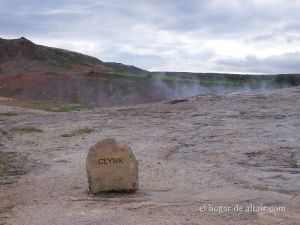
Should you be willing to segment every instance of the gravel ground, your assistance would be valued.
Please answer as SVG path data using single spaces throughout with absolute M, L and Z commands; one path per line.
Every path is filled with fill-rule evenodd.
M 269 225 L 267 224 L 300 225 L 300 88 L 285 89 L 254 93 L 197 96 L 188 99 L 136 106 L 93 109 L 64 113 L 47 112 L 11 106 L 0 105 L 0 150 L 6 154 L 7 162 L 5 168 L 0 170 L 0 224 L 27 225 L 77 225 L 170 224 L 202 225 L 211 224 L 245 225 L 254 224 Z M 94 196 L 89 195 L 85 165 L 88 148 L 100 140 L 112 137 L 130 144 L 139 162 L 139 191 L 133 194 L 121 194 L 113 193 Z M 92 133 L 77 132 L 83 128 L 92 128 Z

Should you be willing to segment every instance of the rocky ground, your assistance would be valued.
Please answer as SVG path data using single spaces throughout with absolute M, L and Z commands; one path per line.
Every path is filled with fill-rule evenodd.
M 183 100 L 128 107 L 93 109 L 62 113 L 48 112 L 3 105 L 0 106 L 1 142 L 2 159 L 0 183 L 0 224 L 29 225 L 41 225 L 84 224 L 88 225 L 129 224 L 182 224 L 191 225 L 196 224 L 265 225 L 269 224 L 296 225 L 300 222 L 300 88 L 291 88 L 258 93 L 251 93 L 199 96 Z M 139 162 L 139 192 L 132 194 L 104 194 L 93 196 L 89 194 L 85 166 L 86 155 L 90 146 L 102 139 L 112 137 L 130 144 Z M 249 209 L 252 204 L 256 210 Z M 215 212 L 222 207 L 224 211 Z

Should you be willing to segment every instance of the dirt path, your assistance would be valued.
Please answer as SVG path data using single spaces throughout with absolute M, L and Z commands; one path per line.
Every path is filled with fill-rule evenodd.
M 267 224 L 299 224 L 300 216 L 300 88 L 291 88 L 256 94 L 236 94 L 201 96 L 191 98 L 186 101 L 178 101 L 127 107 L 87 110 L 65 113 L 53 113 L 8 106 L 0 106 L 1 151 L 15 155 L 14 167 L 2 179 L 0 186 L 0 224 L 29 225 L 41 225 L 84 224 L 88 225 L 111 224 L 228 224 L 232 225 Z M 108 194 L 91 197 L 88 192 L 85 165 L 85 158 L 89 147 L 98 141 L 110 137 L 130 143 L 139 163 L 139 178 L 140 190 L 134 194 Z M 282 212 L 258 212 L 234 211 L 235 204 L 246 206 L 279 206 Z M 233 207 L 222 213 L 212 212 L 210 206 L 222 206 Z M 87 133 L 81 128 L 92 128 L 92 132 Z M 13 173 L 24 170 L 25 175 Z

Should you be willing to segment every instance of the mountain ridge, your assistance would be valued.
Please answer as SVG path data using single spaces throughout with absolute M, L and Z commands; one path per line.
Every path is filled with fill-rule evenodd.
M 80 65 L 92 67 L 98 67 L 105 71 L 112 71 L 112 69 L 108 67 L 100 60 L 94 57 L 72 51 L 40 45 L 36 44 L 29 40 L 23 37 L 17 39 L 0 39 L 0 61 L 2 64 L 11 60 L 20 61 L 35 61 L 43 63 L 52 63 L 52 65 L 69 65 L 67 66 L 76 65 Z

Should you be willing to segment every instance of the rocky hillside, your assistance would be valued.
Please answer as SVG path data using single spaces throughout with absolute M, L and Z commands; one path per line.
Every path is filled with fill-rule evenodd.
M 293 74 L 265 76 L 207 73 L 150 72 L 131 65 L 126 65 L 119 63 L 113 63 L 105 62 L 93 57 L 70 51 L 38 45 L 22 37 L 23 38 L 10 40 L 0 39 L 0 97 L 5 97 L 30 102 L 73 103 L 87 105 L 108 106 L 147 103 L 176 98 L 180 98 L 202 94 L 217 93 L 280 88 L 300 85 L 300 78 L 299 74 Z
M 113 105 L 139 103 L 162 100 L 150 94 L 149 97 L 145 89 L 146 83 L 142 81 L 135 82 L 130 79 L 121 79 L 117 76 L 119 72 L 132 72 L 132 68 L 138 72 L 145 71 L 136 67 L 123 65 L 124 64 L 104 63 L 98 59 L 93 57 L 70 51 L 38 45 L 23 37 L 22 38 L 10 40 L 0 39 L 0 96 L 12 98 L 25 101 L 60 102 L 103 105 Z M 144 97 L 139 97 L 143 93 Z
M 141 74 L 149 74 L 150 72 L 146 70 L 142 69 L 132 65 L 126 65 L 121 63 L 113 62 L 105 62 L 105 65 L 113 69 L 114 71 L 124 73 L 124 72 L 128 73 Z
M 27 61 L 32 61 L 44 63 L 54 67 L 73 66 L 80 65 L 90 67 L 95 67 L 100 68 L 104 71 L 112 71 L 112 69 L 106 66 L 103 62 L 96 58 L 82 54 L 70 51 L 38 45 L 23 37 L 22 38 L 10 40 L 0 39 L 0 62 L 5 65 L 2 68 L 6 73 L 5 64 L 7 64 L 12 61 L 20 62 Z M 26 72 L 30 71 L 24 67 L 22 69 Z M 8 70 L 7 72 L 12 72 Z

